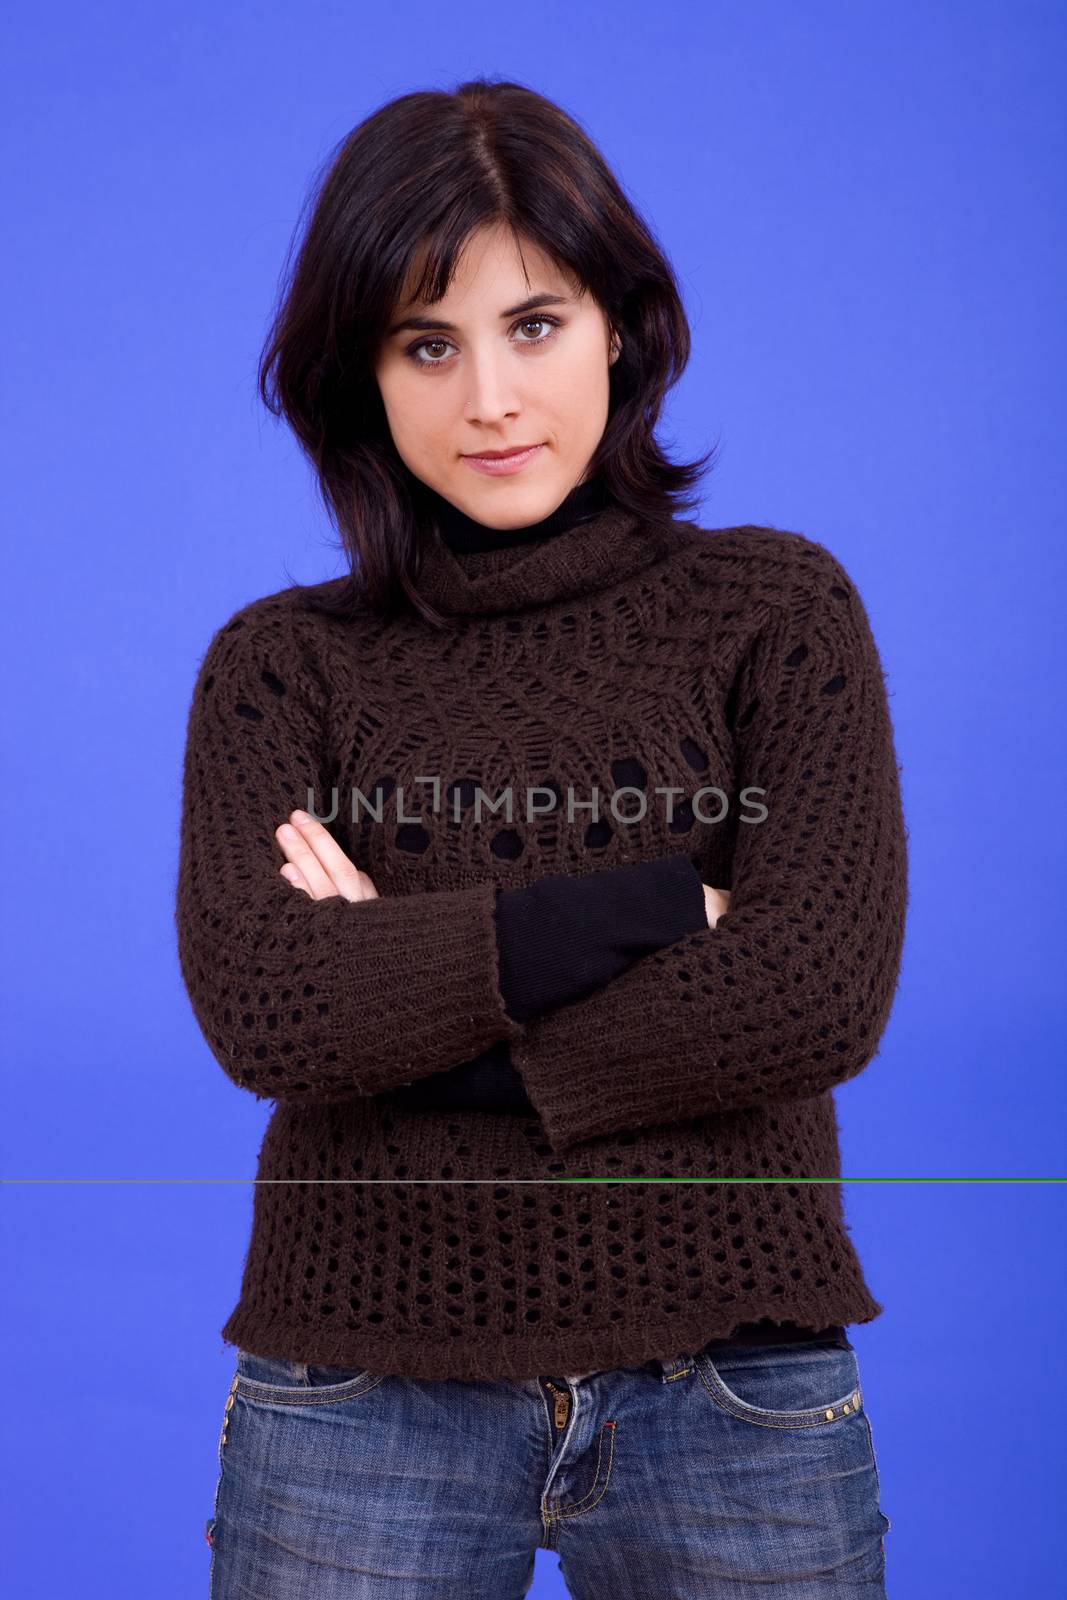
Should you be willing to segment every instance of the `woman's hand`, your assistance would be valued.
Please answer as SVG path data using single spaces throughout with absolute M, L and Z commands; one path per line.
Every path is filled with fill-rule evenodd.
M 276 828 L 275 837 L 288 861 L 279 870 L 286 880 L 317 901 L 338 894 L 351 902 L 379 898 L 378 893 L 370 877 L 355 866 L 322 824 L 305 812 L 295 809 L 288 822 Z
M 731 895 L 731 891 L 719 890 L 704 883 L 705 905 L 709 926 L 714 928 L 718 920 L 728 911 Z

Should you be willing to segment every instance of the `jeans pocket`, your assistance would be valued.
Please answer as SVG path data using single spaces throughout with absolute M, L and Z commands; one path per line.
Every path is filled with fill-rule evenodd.
M 251 1383 L 264 1387 L 283 1389 L 297 1389 L 305 1386 L 302 1364 L 287 1358 L 265 1357 L 238 1347 L 236 1361 L 239 1388 L 243 1392 L 245 1384 Z
M 721 1410 L 740 1421 L 769 1428 L 823 1427 L 841 1422 L 862 1410 L 862 1392 L 855 1350 L 828 1342 L 770 1345 L 699 1354 L 694 1361 L 709 1397 Z
M 366 1369 L 307 1363 L 286 1358 L 265 1358 L 239 1348 L 237 1356 L 236 1391 L 242 1399 L 253 1404 L 300 1406 L 315 1406 L 358 1397 L 381 1383 L 386 1375 Z
M 316 1364 L 306 1364 L 307 1385 L 317 1389 L 340 1388 L 377 1375 L 365 1369 L 351 1367 Z

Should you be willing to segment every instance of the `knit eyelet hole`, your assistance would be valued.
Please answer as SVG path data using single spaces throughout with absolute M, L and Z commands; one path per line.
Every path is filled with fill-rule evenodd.
M 709 764 L 709 759 L 706 753 L 689 737 L 685 737 L 679 742 L 682 753 L 690 767 L 696 771 L 705 771 Z
M 636 757 L 626 757 L 613 761 L 611 769 L 613 780 L 617 787 L 628 787 L 643 789 L 647 783 L 647 770 Z
M 669 831 L 673 834 L 680 834 L 687 833 L 693 828 L 695 818 L 691 799 L 685 798 L 674 807 L 673 815 L 669 824 Z
M 474 803 L 478 786 L 478 780 L 472 777 L 468 777 L 455 781 L 448 786 L 447 795 L 448 814 L 453 814 L 456 808 L 457 801 L 460 810 L 469 809 Z

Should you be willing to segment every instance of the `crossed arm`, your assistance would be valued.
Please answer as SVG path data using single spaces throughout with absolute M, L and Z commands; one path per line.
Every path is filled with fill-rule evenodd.
M 728 908 L 731 893 L 703 883 L 687 855 L 673 855 L 577 876 L 550 873 L 527 887 L 501 891 L 495 903 L 501 986 L 508 1014 L 524 1022 L 588 994 L 610 981 L 642 955 L 669 945 L 686 933 L 715 924 Z M 303 810 L 296 810 L 274 835 L 287 860 L 279 870 L 289 883 L 315 900 L 339 894 L 350 901 L 378 898 L 371 876 L 356 867 L 325 827 Z
M 751 649 L 734 729 L 739 790 L 755 787 L 766 794 L 767 818 L 741 828 L 733 860 L 732 897 L 708 887 L 705 922 L 664 948 L 640 956 L 601 988 L 521 1022 L 509 1011 L 503 991 L 495 885 L 383 898 L 331 837 L 292 817 L 299 795 L 318 780 L 327 689 L 281 635 L 282 617 L 269 615 L 251 629 L 240 616 L 215 635 L 202 667 L 189 717 L 177 910 L 180 958 L 193 1009 L 217 1058 L 236 1083 L 264 1097 L 331 1101 L 384 1092 L 452 1068 L 505 1039 L 552 1147 L 561 1153 L 584 1139 L 720 1111 L 819 1094 L 856 1074 L 877 1053 L 900 971 L 907 893 L 906 841 L 893 739 L 880 663 L 861 601 L 840 566 L 823 551 L 791 604 L 772 616 Z M 287 856 L 280 873 L 271 841 Z
M 181 971 L 197 1021 L 219 1063 L 235 1083 L 262 1098 L 333 1102 L 388 1092 L 476 1059 L 489 1048 L 521 1037 L 523 1020 L 580 994 L 574 976 L 529 912 L 552 886 L 548 880 L 503 894 L 490 882 L 453 890 L 380 896 L 371 878 L 350 860 L 326 828 L 295 806 L 300 792 L 319 785 L 327 763 L 321 744 L 328 695 L 284 607 L 256 602 L 218 631 L 208 648 L 194 688 L 186 741 L 176 916 Z M 626 914 L 597 955 L 603 980 L 621 970 L 641 953 L 725 910 L 729 897 L 703 888 L 687 857 L 593 874 Z M 568 908 L 564 934 L 580 941 L 582 900 L 599 886 L 560 877 L 559 886 L 580 889 Z M 512 915 L 497 918 L 502 897 Z M 286 857 L 280 869 L 271 841 Z

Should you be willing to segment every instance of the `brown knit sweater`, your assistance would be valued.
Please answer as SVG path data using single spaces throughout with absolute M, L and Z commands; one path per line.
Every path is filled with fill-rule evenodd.
M 187 733 L 176 913 L 179 961 L 193 1009 L 212 1053 L 235 1084 L 275 1103 L 260 1153 L 252 1232 L 238 1301 L 221 1334 L 260 1354 L 423 1377 L 524 1377 L 627 1365 L 701 1346 L 760 1319 L 815 1328 L 871 1320 L 880 1313 L 847 1232 L 838 1183 L 738 1181 L 840 1177 L 833 1090 L 875 1057 L 898 983 L 907 903 L 907 834 L 883 674 L 862 601 L 841 565 L 820 543 L 770 527 L 704 530 L 683 521 L 652 527 L 611 506 L 554 538 L 461 555 L 434 536 L 425 549 L 419 585 L 455 621 L 440 631 L 415 616 L 342 622 L 315 612 L 314 599 L 340 582 L 278 592 L 245 606 L 211 638 L 193 693 Z M 639 960 L 593 994 L 522 1023 L 507 1014 L 501 992 L 493 910 L 499 890 L 680 852 L 699 863 L 703 881 L 733 891 L 727 916 Z M 283 880 L 274 829 L 298 805 L 329 816 L 331 833 L 376 885 L 378 900 L 312 899 Z M 536 1113 L 424 1109 L 403 1089 L 476 1056 L 504 1040 Z

